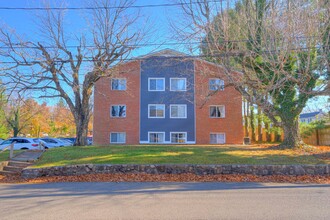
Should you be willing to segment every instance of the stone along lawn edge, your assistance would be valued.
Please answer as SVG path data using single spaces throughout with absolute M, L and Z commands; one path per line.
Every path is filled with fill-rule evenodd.
M 138 165 L 128 164 L 130 165 L 108 164 L 98 165 L 92 164 L 85 164 L 81 165 L 59 166 L 54 167 L 36 168 L 24 168 L 21 174 L 22 178 L 34 178 L 46 176 L 71 176 L 89 174 L 137 174 L 141 173 L 146 174 L 188 174 L 205 175 L 228 174 L 250 174 L 263 176 L 276 175 L 289 175 L 293 176 L 310 175 L 317 175 L 326 176 L 330 175 L 330 164 L 314 165 L 194 165 L 186 164 L 180 165 L 168 164 L 162 165 L 158 164 Z

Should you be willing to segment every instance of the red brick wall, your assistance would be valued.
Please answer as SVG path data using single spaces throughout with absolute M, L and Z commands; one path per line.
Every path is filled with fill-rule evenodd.
M 110 145 L 110 132 L 126 132 L 126 144 L 139 144 L 139 125 L 140 91 L 140 61 L 133 61 L 123 65 L 117 70 L 115 72 L 113 78 L 126 78 L 127 86 L 126 91 L 119 91 L 111 90 L 111 78 L 102 78 L 95 84 L 94 97 L 94 112 L 93 135 L 93 143 L 96 145 Z M 126 118 L 110 118 L 110 105 L 122 104 L 126 105 Z
M 225 133 L 226 143 L 231 144 L 242 144 L 243 142 L 242 108 L 242 96 L 232 87 L 226 87 L 227 80 L 222 69 L 218 66 L 199 60 L 195 60 L 195 83 L 196 117 L 196 144 L 210 144 L 210 133 Z M 223 79 L 225 83 L 225 87 L 224 91 L 220 91 L 209 97 L 209 78 L 218 78 Z M 225 118 L 209 118 L 209 105 L 225 105 Z

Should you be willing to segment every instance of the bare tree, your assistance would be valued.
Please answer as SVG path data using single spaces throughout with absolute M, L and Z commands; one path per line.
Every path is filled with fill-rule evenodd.
M 299 115 L 309 98 L 319 95 L 329 95 L 329 42 L 330 24 L 329 15 L 330 5 L 329 1 L 323 0 L 314 1 L 304 0 L 295 1 L 289 0 L 254 0 L 221 1 L 217 2 L 202 0 L 196 1 L 180 0 L 182 4 L 183 24 L 173 24 L 179 38 L 189 41 L 198 41 L 202 43 L 198 46 L 203 56 L 210 61 L 223 65 L 218 71 L 223 71 L 230 83 L 243 95 L 246 100 L 259 106 L 266 116 L 272 120 L 273 125 L 283 128 L 284 132 L 284 140 L 281 146 L 288 148 L 300 147 L 304 146 L 299 134 L 298 123 Z M 191 46 L 190 50 L 195 51 L 196 47 Z M 242 74 L 232 74 L 238 72 Z
M 75 121 L 77 138 L 75 145 L 85 145 L 88 128 L 88 124 L 91 114 L 91 106 L 90 102 L 95 82 L 102 77 L 111 77 L 117 71 L 115 66 L 123 62 L 144 38 L 146 32 L 143 26 L 139 12 L 134 10 L 130 7 L 134 2 L 130 0 L 95 0 L 88 6 L 93 9 L 86 17 L 88 24 L 80 35 L 69 32 L 70 28 L 65 19 L 65 10 L 52 10 L 51 6 L 47 5 L 46 10 L 38 17 L 37 21 L 42 39 L 38 40 L 26 40 L 21 36 L 7 29 L 1 29 L 0 39 L 2 48 L 0 54 L 6 62 L 2 63 L 2 68 L 6 70 L 6 87 L 21 92 L 34 91 L 37 96 L 43 98 L 63 98 L 69 107 Z

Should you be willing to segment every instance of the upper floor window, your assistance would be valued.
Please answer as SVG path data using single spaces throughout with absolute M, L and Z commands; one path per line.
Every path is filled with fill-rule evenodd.
M 215 91 L 218 90 L 223 91 L 224 89 L 224 81 L 220 79 L 215 78 L 213 79 L 209 79 L 209 90 Z
M 224 118 L 225 116 L 225 106 L 210 106 L 210 118 Z
M 170 118 L 187 118 L 187 105 L 170 105 Z
M 149 105 L 148 106 L 148 117 L 151 118 L 165 118 L 165 105 L 161 104 L 151 104 Z
M 112 79 L 111 82 L 111 89 L 114 90 L 126 90 L 126 79 Z
M 111 117 L 126 117 L 126 106 L 124 105 L 115 105 L 111 106 Z
M 165 78 L 148 78 L 148 91 L 165 91 Z
M 170 91 L 186 91 L 186 78 L 171 78 L 170 81 Z

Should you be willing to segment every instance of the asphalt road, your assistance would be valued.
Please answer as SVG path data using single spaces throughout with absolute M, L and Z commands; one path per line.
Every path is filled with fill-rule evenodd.
M 52 183 L 48 184 L 0 184 L 0 219 L 80 219 L 201 219 L 309 219 L 330 219 L 330 185 L 305 185 L 283 184 L 239 183 Z

